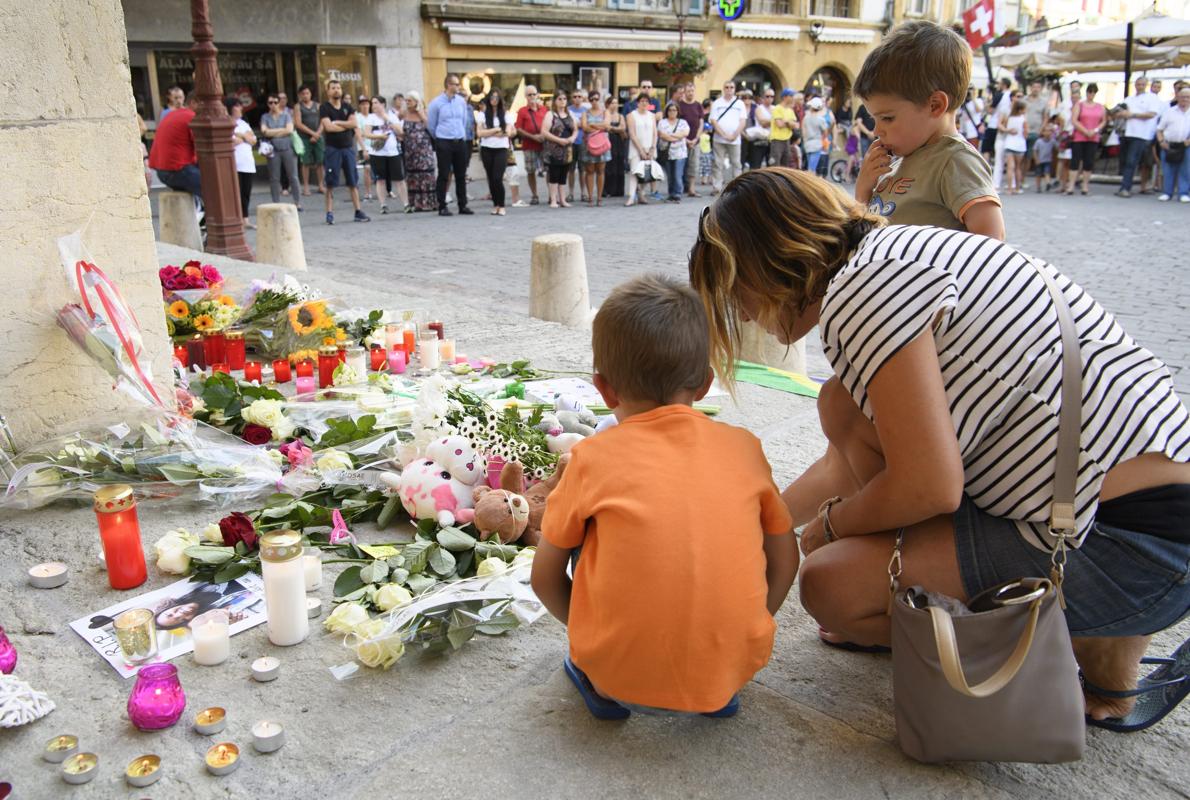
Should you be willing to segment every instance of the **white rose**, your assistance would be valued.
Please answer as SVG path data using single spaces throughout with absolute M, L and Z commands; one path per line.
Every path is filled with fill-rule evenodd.
M 326 472 L 334 470 L 349 470 L 353 469 L 353 464 L 348 454 L 333 448 L 316 453 L 315 461 L 315 465 L 319 472 Z
M 393 634 L 380 638 L 372 638 L 379 636 L 385 627 L 385 621 L 377 619 L 358 625 L 353 632 L 362 640 L 356 646 L 356 656 L 367 667 L 388 669 L 402 657 L 405 647 L 399 635 Z
M 412 601 L 412 594 L 400 584 L 388 583 L 381 587 L 375 595 L 374 602 L 377 607 L 386 612 Z
M 515 569 L 522 566 L 531 566 L 536 552 L 536 547 L 526 547 L 516 554 L 512 562 L 511 567 Z
M 201 531 L 201 537 L 204 541 L 222 546 L 223 540 L 221 529 L 217 523 L 210 523 Z
M 507 571 L 507 565 L 500 557 L 492 556 L 482 561 L 477 568 L 477 577 L 489 577 L 502 574 Z
M 339 604 L 324 622 L 324 626 L 330 631 L 344 634 L 352 632 L 357 626 L 369 620 L 368 612 L 362 605 L 352 602 Z
M 164 573 L 184 575 L 188 574 L 191 558 L 184 553 L 185 549 L 200 543 L 198 536 L 184 529 L 180 528 L 168 532 L 154 544 L 154 548 L 157 558 L 157 568 Z
M 243 409 L 240 414 L 246 422 L 260 425 L 269 428 L 275 441 L 287 439 L 294 429 L 293 423 L 284 415 L 283 410 L 284 405 L 282 401 L 266 399 L 259 399 Z

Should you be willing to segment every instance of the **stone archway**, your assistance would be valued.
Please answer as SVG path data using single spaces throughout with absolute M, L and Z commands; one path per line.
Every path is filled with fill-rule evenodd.
M 781 77 L 775 69 L 769 65 L 761 62 L 750 62 L 736 72 L 732 80 L 735 82 L 737 93 L 749 88 L 755 94 L 759 94 L 763 89 L 770 88 L 776 89 L 779 94 L 782 87 Z
M 808 97 L 813 94 L 821 96 L 829 95 L 832 109 L 837 112 L 841 108 L 844 101 L 851 91 L 851 82 L 846 73 L 839 66 L 825 65 L 815 71 L 806 82 L 804 92 Z

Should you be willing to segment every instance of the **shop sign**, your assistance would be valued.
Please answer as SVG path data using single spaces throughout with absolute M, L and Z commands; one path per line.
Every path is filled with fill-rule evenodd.
M 716 0 L 716 8 L 721 18 L 726 21 L 738 20 L 742 16 L 744 9 L 744 0 Z

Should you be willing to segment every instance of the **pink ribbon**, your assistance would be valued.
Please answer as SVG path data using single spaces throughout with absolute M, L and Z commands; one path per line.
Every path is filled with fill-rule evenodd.
M 332 509 L 332 530 L 329 536 L 329 540 L 330 544 L 338 544 L 344 542 L 356 543 L 356 539 L 347 527 L 341 513 L 338 509 Z

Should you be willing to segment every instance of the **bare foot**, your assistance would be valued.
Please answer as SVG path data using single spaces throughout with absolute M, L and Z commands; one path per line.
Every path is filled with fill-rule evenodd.
M 1130 637 L 1089 637 L 1072 639 L 1075 656 L 1086 679 L 1090 683 L 1106 690 L 1123 691 L 1136 689 L 1138 668 L 1150 642 L 1151 636 L 1134 636 Z M 1111 698 L 1085 693 L 1086 713 L 1095 720 L 1126 717 L 1135 704 L 1136 698 Z

